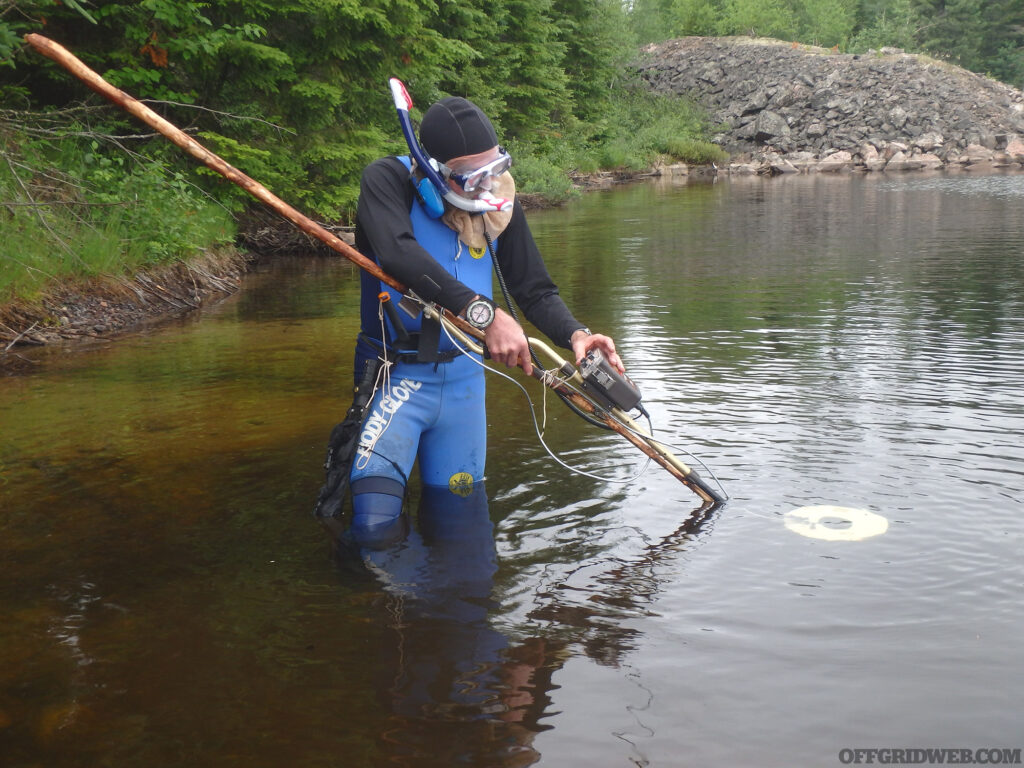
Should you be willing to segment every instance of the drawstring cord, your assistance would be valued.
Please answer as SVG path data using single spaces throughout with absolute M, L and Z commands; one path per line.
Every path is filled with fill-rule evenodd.
M 378 389 L 382 389 L 383 394 L 381 398 L 390 396 L 391 386 L 390 368 L 393 364 L 389 359 L 387 344 L 388 336 L 385 323 L 384 300 L 379 298 L 378 313 L 381 329 L 381 336 L 382 352 L 378 357 L 382 363 L 369 400 L 372 403 Z M 388 415 L 383 427 L 371 440 L 366 446 L 361 445 L 356 464 L 356 469 L 361 470 L 365 468 L 374 452 L 376 444 L 386 431 L 395 415 L 393 410 Z

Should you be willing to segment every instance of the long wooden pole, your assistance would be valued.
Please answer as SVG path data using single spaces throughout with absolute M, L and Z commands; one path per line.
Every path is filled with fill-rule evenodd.
M 407 288 L 382 270 L 380 266 L 314 221 L 283 201 L 253 179 L 232 166 L 135 98 L 110 84 L 61 45 L 39 34 L 31 33 L 25 36 L 26 42 L 43 55 L 55 61 L 93 90 L 156 130 L 180 148 L 242 188 L 277 212 L 301 230 L 321 241 L 361 268 L 402 294 L 407 293 Z M 707 502 L 719 502 L 723 499 L 684 464 L 673 456 L 662 446 L 640 438 L 606 413 L 597 415 L 613 430 L 617 432 L 668 471 Z M 443 309 L 442 318 L 458 327 L 461 331 L 481 341 L 484 333 Z M 577 406 L 591 414 L 597 414 L 595 406 L 575 392 L 569 395 Z M 536 378 L 543 375 L 535 369 Z
M 93 90 L 156 130 L 176 145 L 209 167 L 244 189 L 254 197 L 268 205 L 301 230 L 320 240 L 377 278 L 404 294 L 407 288 L 387 274 L 374 262 L 314 221 L 287 204 L 253 179 L 235 168 L 138 100 L 110 84 L 61 45 L 39 34 L 29 33 L 24 39 L 38 52 L 55 61 Z

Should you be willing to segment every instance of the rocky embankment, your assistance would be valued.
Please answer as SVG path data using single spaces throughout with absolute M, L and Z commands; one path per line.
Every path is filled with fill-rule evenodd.
M 772 173 L 851 170 L 890 171 L 930 168 L 965 168 L 1021 167 L 1024 162 L 1024 92 L 946 63 L 892 49 L 857 55 L 771 40 L 690 37 L 648 46 L 638 67 L 641 77 L 657 92 L 689 95 L 708 108 L 723 130 L 715 139 L 731 156 L 730 173 Z

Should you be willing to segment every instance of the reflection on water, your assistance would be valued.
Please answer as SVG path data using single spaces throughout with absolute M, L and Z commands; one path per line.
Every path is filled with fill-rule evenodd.
M 1022 176 L 959 176 L 749 178 L 681 187 L 644 185 L 588 195 L 567 208 L 531 214 L 535 234 L 569 303 L 591 327 L 614 335 L 663 440 L 691 450 L 721 478 L 733 499 L 713 512 L 657 467 L 629 483 L 643 457 L 619 438 L 590 428 L 549 399 L 545 439 L 561 456 L 609 482 L 568 474 L 539 449 L 521 392 L 492 378 L 487 497 L 433 499 L 412 493 L 409 537 L 363 562 L 338 561 L 311 517 L 327 433 L 347 409 L 358 285 L 353 268 L 326 260 L 283 260 L 263 265 L 239 295 L 174 325 L 83 352 L 51 352 L 37 375 L 0 380 L 0 607 L 0 752 L 9 766 L 350 765 L 830 765 L 842 748 L 1022 746 L 1014 671 L 1022 666 L 1024 434 L 1024 297 Z M 785 529 L 783 514 L 814 503 L 861 507 L 888 518 L 887 533 L 861 542 L 814 541 Z
M 465 498 L 441 488 L 423 489 L 412 528 L 401 542 L 382 549 L 353 552 L 341 546 L 338 551 L 347 572 L 364 567 L 367 576 L 383 586 L 392 639 L 387 648 L 390 661 L 380 667 L 385 676 L 378 687 L 389 714 L 378 736 L 379 759 L 386 764 L 448 766 L 461 763 L 476 765 L 530 765 L 539 757 L 531 745 L 547 705 L 551 674 L 558 664 L 559 645 L 535 636 L 512 646 L 507 637 L 491 626 L 493 579 L 497 566 L 494 536 L 484 487 L 481 483 Z

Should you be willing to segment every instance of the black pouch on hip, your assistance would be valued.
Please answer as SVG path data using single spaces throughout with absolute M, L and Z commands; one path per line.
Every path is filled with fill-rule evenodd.
M 349 494 L 349 475 L 368 407 L 373 395 L 378 372 L 383 362 L 375 357 L 367 360 L 362 374 L 355 388 L 353 401 L 343 421 L 335 426 L 330 434 L 324 468 L 326 472 L 325 484 L 320 489 L 313 515 L 322 521 L 335 534 L 343 528 L 342 518 Z

